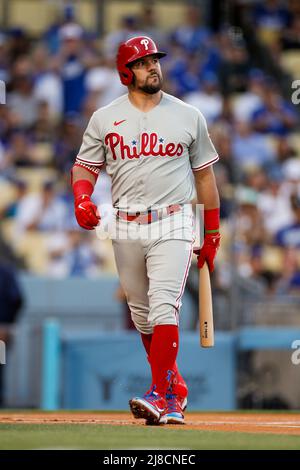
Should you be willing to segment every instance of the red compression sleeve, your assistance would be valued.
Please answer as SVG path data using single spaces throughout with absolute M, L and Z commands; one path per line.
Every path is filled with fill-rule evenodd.
M 74 199 L 76 199 L 81 196 L 86 195 L 90 197 L 92 195 L 94 188 L 93 184 L 88 180 L 79 180 L 75 182 L 72 187 L 73 189 Z
M 215 233 L 219 232 L 220 216 L 220 211 L 219 207 L 214 209 L 210 209 L 204 210 L 204 223 L 205 233 Z

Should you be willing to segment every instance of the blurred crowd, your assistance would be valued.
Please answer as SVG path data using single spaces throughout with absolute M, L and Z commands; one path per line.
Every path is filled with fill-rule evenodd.
M 6 82 L 6 104 L 0 105 L 0 216 L 0 257 L 13 259 L 17 266 L 30 272 L 58 277 L 77 275 L 93 276 L 114 270 L 110 244 L 78 228 L 73 213 L 73 202 L 70 185 L 70 171 L 79 148 L 83 132 L 92 113 L 127 91 L 121 84 L 115 66 L 116 49 L 121 41 L 140 34 L 150 35 L 168 55 L 162 62 L 165 90 L 199 109 L 206 117 L 212 138 L 221 159 L 215 167 L 221 198 L 221 213 L 223 241 L 216 272 L 218 288 L 226 290 L 232 281 L 232 265 L 236 267 L 235 274 L 271 295 L 300 291 L 300 153 L 299 114 L 293 101 L 284 97 L 275 79 L 262 68 L 258 68 L 254 57 L 250 57 L 243 32 L 224 23 L 217 32 L 206 25 L 199 8 L 187 7 L 181 26 L 166 32 L 157 27 L 155 7 L 141 7 L 141 14 L 123 17 L 119 29 L 101 37 L 83 28 L 73 8 L 66 8 L 59 21 L 49 27 L 41 37 L 32 39 L 26 30 L 15 28 L 0 33 L 0 79 Z M 247 13 L 267 51 L 279 63 L 286 50 L 300 56 L 300 1 L 269 0 L 264 2 L 251 2 Z M 110 204 L 110 180 L 103 169 L 96 185 L 95 200 L 97 204 Z

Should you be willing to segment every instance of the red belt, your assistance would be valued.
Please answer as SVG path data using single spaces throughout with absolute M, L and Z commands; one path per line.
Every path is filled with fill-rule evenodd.
M 118 210 L 117 213 L 117 217 L 130 222 L 134 221 L 139 224 L 149 224 L 156 221 L 173 214 L 174 213 L 181 211 L 182 207 L 181 205 L 171 205 L 165 208 L 154 210 L 150 210 L 146 212 L 142 212 L 130 213 Z

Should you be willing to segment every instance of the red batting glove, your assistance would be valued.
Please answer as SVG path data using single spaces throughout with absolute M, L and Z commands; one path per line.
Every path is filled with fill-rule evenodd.
M 203 244 L 200 250 L 195 250 L 194 253 L 198 255 L 198 268 L 201 269 L 206 261 L 210 272 L 213 272 L 214 268 L 214 260 L 218 249 L 220 245 L 220 233 L 206 233 L 205 235 Z
M 215 208 L 213 209 L 208 209 L 204 210 L 204 222 L 205 232 L 204 241 L 202 246 L 200 250 L 198 249 L 194 250 L 194 253 L 198 255 L 198 268 L 201 269 L 206 261 L 210 272 L 213 272 L 214 268 L 214 260 L 218 249 L 220 245 L 219 221 L 220 219 L 220 208 Z
M 98 212 L 97 206 L 93 203 L 88 195 L 82 195 L 75 199 L 75 213 L 76 219 L 79 225 L 83 228 L 87 230 L 93 230 L 98 224 L 100 220 L 100 216 Z

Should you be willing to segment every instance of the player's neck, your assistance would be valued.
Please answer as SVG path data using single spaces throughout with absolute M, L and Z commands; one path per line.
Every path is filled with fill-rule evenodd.
M 149 111 L 159 104 L 162 98 L 162 91 L 158 91 L 158 92 L 152 95 L 148 94 L 135 90 L 129 90 L 128 93 L 129 100 L 133 106 L 137 108 L 141 111 L 143 112 L 147 112 Z

